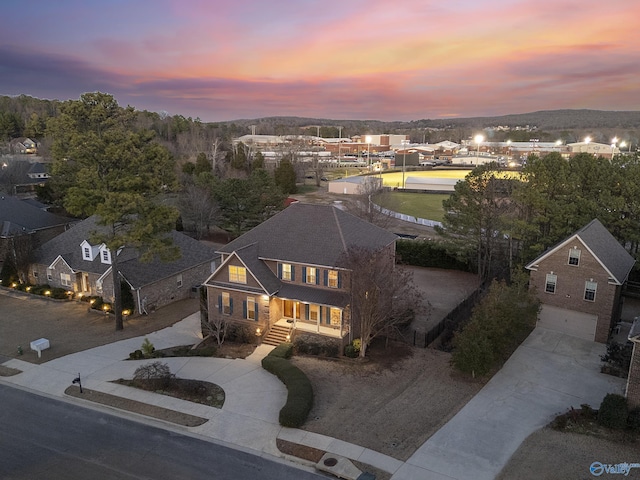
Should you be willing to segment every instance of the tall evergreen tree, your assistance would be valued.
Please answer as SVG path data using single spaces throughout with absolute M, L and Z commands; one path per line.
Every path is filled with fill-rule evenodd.
M 92 243 L 104 243 L 111 253 L 116 330 L 123 329 L 120 278 L 118 270 L 118 251 L 125 246 L 137 247 L 142 253 L 142 260 L 149 260 L 157 255 L 164 260 L 175 259 L 179 253 L 166 234 L 173 229 L 178 215 L 175 209 L 157 202 L 157 195 L 174 186 L 174 161 L 166 149 L 153 141 L 153 133 L 145 130 L 135 130 L 135 110 L 131 107 L 121 108 L 111 95 L 96 92 L 82 95 L 80 100 L 67 102 L 62 106 L 60 115 L 49 122 L 48 133 L 54 139 L 51 149 L 54 159 L 52 173 L 64 207 L 72 214 L 79 216 L 97 215 L 98 224 L 105 227 L 91 239 Z

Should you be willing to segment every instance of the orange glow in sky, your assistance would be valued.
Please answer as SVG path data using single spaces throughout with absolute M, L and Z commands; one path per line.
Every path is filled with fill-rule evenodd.
M 400 0 L 396 2 L 377 0 L 275 0 L 267 2 L 255 0 L 142 0 L 122 3 L 73 0 L 62 4 L 35 0 L 9 1 L 2 5 L 5 18 L 29 18 L 29 35 L 24 34 L 24 22 L 6 22 L 0 34 L 0 95 L 25 94 L 43 98 L 69 99 L 88 91 L 103 91 L 113 94 L 120 104 L 212 121 L 287 115 L 341 119 L 415 120 L 427 118 L 485 116 L 569 108 L 589 108 L 607 110 L 640 110 L 640 31 L 635 22 L 640 16 L 640 2 L 631 1 L 571 0 Z

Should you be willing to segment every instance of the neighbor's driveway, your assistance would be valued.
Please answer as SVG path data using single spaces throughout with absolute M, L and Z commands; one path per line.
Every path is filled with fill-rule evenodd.
M 414 453 L 391 479 L 395 480 L 422 479 L 494 479 L 518 447 L 531 433 L 549 423 L 557 414 L 586 403 L 597 409 L 606 393 L 624 393 L 624 380 L 599 373 L 600 357 L 605 351 L 605 346 L 537 327 L 503 367 L 463 409 Z

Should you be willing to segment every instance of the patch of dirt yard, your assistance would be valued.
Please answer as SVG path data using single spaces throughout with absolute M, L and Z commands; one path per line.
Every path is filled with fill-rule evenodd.
M 470 381 L 452 374 L 450 363 L 451 354 L 431 349 L 422 349 L 394 343 L 385 350 L 381 344 L 375 344 L 368 350 L 369 360 L 363 362 L 356 359 L 329 359 L 306 356 L 294 356 L 291 361 L 309 377 L 314 389 L 314 406 L 303 429 L 333 437 L 374 450 L 404 461 L 435 432 L 464 406 L 482 388 L 482 383 Z
M 622 463 L 640 463 L 640 446 L 639 442 L 631 443 L 619 443 L 583 434 L 562 432 L 546 427 L 535 432 L 523 442 L 497 478 L 501 480 L 517 479 L 522 480 L 556 479 L 573 480 L 595 478 L 591 474 L 589 468 L 592 463 L 597 462 L 614 465 Z M 640 469 L 634 468 L 630 472 L 628 477 L 617 475 L 623 478 L 640 478 Z M 613 475 L 603 475 L 608 478 Z

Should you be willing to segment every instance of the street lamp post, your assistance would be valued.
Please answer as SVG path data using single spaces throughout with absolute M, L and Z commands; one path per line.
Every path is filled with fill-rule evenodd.
M 613 160 L 615 153 L 616 146 L 619 138 L 615 137 L 612 140 L 611 149 L 612 147 L 611 159 Z
M 367 159 L 368 169 L 370 172 L 371 168 L 371 163 L 370 150 L 370 146 L 372 139 L 372 137 L 370 136 L 366 136 L 365 140 L 366 140 L 368 146 L 367 151 Z

